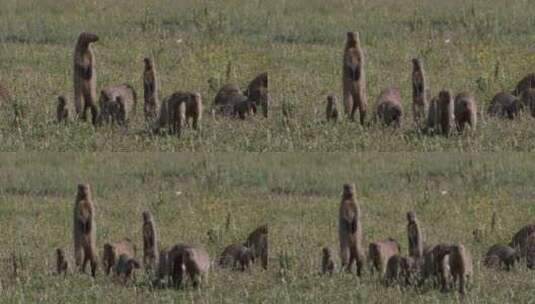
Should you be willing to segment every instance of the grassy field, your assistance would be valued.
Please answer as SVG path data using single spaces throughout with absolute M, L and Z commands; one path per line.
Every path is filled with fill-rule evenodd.
M 460 299 L 454 294 L 443 294 L 435 290 L 385 288 L 368 271 L 362 279 L 343 273 L 328 277 L 319 276 L 321 248 L 327 245 L 338 251 L 337 218 L 342 183 L 356 181 L 363 215 L 364 243 L 392 236 L 400 241 L 403 253 L 407 251 L 405 212 L 412 209 L 418 213 L 428 245 L 443 242 L 464 242 L 474 256 L 475 279 L 464 303 L 532 303 L 535 274 L 522 265 L 509 272 L 494 272 L 483 267 L 481 258 L 487 248 L 496 243 L 507 243 L 520 227 L 533 221 L 535 215 L 533 178 L 535 173 L 535 159 L 532 155 L 420 154 L 385 154 L 381 157 L 371 154 L 346 155 L 342 154 L 257 154 L 243 155 L 185 154 L 181 155 L 136 153 L 62 154 L 34 153 L 25 155 L 5 154 L 0 157 L 0 221 L 2 225 L 0 256 L 0 302 L 11 303 L 84 303 L 88 302 L 141 303 L 153 302 L 230 303 L 449 303 Z M 100 270 L 96 279 L 74 272 L 64 278 L 53 275 L 55 247 L 64 247 L 72 267 L 72 211 L 76 186 L 80 182 L 91 183 L 96 204 L 97 242 L 100 249 L 105 242 L 131 237 L 141 249 L 141 212 L 150 209 L 155 216 L 163 245 L 168 246 L 181 242 L 202 244 L 207 248 L 212 258 L 216 258 L 226 245 L 243 240 L 252 229 L 265 222 L 270 225 L 270 269 L 263 272 L 258 265 L 250 272 L 242 273 L 214 268 L 203 290 L 150 290 L 145 277 L 140 272 L 136 285 L 125 287 L 117 279 L 106 277 Z M 22 257 L 24 268 L 19 280 L 13 279 L 10 258 L 12 252 Z M 489 232 L 493 209 L 499 214 L 495 233 Z M 472 235 L 474 228 L 483 230 L 483 239 L 477 242 Z
M 26 116 L 20 127 L 12 127 L 13 115 L 12 104 L 0 106 L 0 142 L 2 151 L 40 150 L 67 151 L 346 151 L 530 151 L 535 149 L 533 122 L 531 117 L 523 117 L 517 121 L 500 121 L 481 116 L 479 128 L 476 133 L 449 138 L 421 136 L 414 131 L 410 109 L 410 59 L 416 56 L 423 57 L 433 95 L 445 87 L 454 91 L 469 90 L 475 94 L 482 110 L 497 91 L 512 89 L 522 76 L 535 70 L 534 32 L 535 8 L 530 1 L 436 0 L 325 1 L 319 0 L 227 1 L 173 1 L 169 0 L 133 1 L 2 0 L 0 15 L 0 81 L 12 91 L 13 103 L 25 110 Z M 187 132 L 183 138 L 150 136 L 145 131 L 139 114 L 128 131 L 106 128 L 95 130 L 87 125 L 74 123 L 66 127 L 54 124 L 55 99 L 58 94 L 66 94 L 72 102 L 72 53 L 77 36 L 83 30 L 92 31 L 102 38 L 96 45 L 98 88 L 127 81 L 142 95 L 142 57 L 149 55 L 155 56 L 161 84 L 160 96 L 166 96 L 177 90 L 196 90 L 202 93 L 206 107 L 210 106 L 216 92 L 209 87 L 207 80 L 214 77 L 219 83 L 236 82 L 243 87 L 258 73 L 268 70 L 273 104 L 271 117 L 267 120 L 258 117 L 244 122 L 205 115 L 202 133 Z M 354 123 L 344 122 L 334 125 L 323 124 L 324 99 L 327 92 L 341 93 L 341 56 L 347 30 L 360 31 L 367 58 L 367 73 L 370 109 L 381 90 L 391 85 L 400 87 L 406 112 L 403 128 L 399 131 L 385 130 L 377 125 L 364 129 Z M 282 106 L 291 110 L 290 123 L 283 124 Z

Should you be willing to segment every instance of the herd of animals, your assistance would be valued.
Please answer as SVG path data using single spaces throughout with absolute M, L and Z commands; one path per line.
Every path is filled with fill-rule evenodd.
M 427 282 L 445 292 L 455 289 L 457 283 L 460 294 L 464 295 L 473 275 L 472 257 L 468 248 L 461 243 L 441 243 L 433 245 L 425 243 L 422 226 L 414 211 L 407 212 L 408 255 L 403 255 L 398 242 L 391 238 L 370 243 L 366 254 L 363 244 L 363 231 L 361 208 L 357 198 L 355 184 L 343 184 L 339 214 L 340 267 L 338 267 L 331 247 L 322 248 L 321 275 L 331 275 L 336 272 L 344 272 L 355 273 L 360 277 L 368 264 L 371 273 L 377 272 L 381 282 L 387 286 L 395 284 L 405 287 L 413 286 L 418 287 Z M 179 243 L 165 249 L 160 244 L 155 220 L 149 210 L 142 212 L 143 266 L 150 278 L 151 285 L 158 288 L 182 288 L 189 278 L 192 286 L 201 289 L 213 264 L 207 250 L 201 245 Z M 78 184 L 74 207 L 73 235 L 74 239 L 74 258 L 77 270 L 84 272 L 89 263 L 93 278 L 97 272 L 97 258 L 95 209 L 89 184 Z M 509 270 L 523 260 L 529 269 L 535 269 L 535 223 L 523 227 L 514 235 L 509 245 L 497 244 L 490 247 L 484 258 L 484 265 L 491 268 Z M 264 224 L 255 229 L 243 243 L 232 244 L 226 247 L 220 255 L 217 264 L 221 267 L 227 267 L 237 271 L 245 271 L 259 262 L 264 270 L 268 270 L 268 225 Z M 125 284 L 136 279 L 134 272 L 142 266 L 136 257 L 136 247 L 130 239 L 126 238 L 121 240 L 104 244 L 102 254 L 102 266 L 105 273 L 109 275 L 112 271 L 118 276 L 124 278 Z M 63 249 L 57 247 L 57 274 L 68 274 L 68 263 Z
M 91 114 L 91 121 L 95 126 L 105 122 L 125 125 L 136 111 L 137 97 L 134 88 L 127 84 L 112 85 L 101 90 L 97 108 L 96 99 L 96 79 L 95 58 L 91 45 L 99 40 L 99 36 L 86 32 L 79 34 L 74 53 L 74 70 L 73 74 L 75 118 L 87 121 L 88 110 Z M 453 93 L 446 89 L 441 90 L 436 96 L 432 97 L 424 70 L 423 60 L 415 57 L 412 61 L 412 109 L 414 122 L 418 130 L 430 134 L 441 134 L 448 135 L 456 129 L 461 133 L 468 124 L 473 131 L 477 124 L 477 105 L 474 95 L 468 92 Z M 151 58 L 145 58 L 143 75 L 144 103 L 143 107 L 145 119 L 152 131 L 159 132 L 167 128 L 169 133 L 180 135 L 182 127 L 187 126 L 191 119 L 193 129 L 199 129 L 204 109 L 201 94 L 197 92 L 177 91 L 160 102 L 158 94 L 159 88 L 155 64 Z M 367 124 L 368 102 L 366 75 L 366 63 L 358 32 L 348 32 L 343 57 L 343 105 L 344 113 L 350 120 L 354 120 L 358 109 L 359 120 L 362 125 Z M 246 90 L 242 92 L 238 84 L 226 84 L 219 89 L 211 109 L 212 113 L 238 117 L 244 120 L 248 115 L 257 114 L 257 108 L 261 108 L 263 116 L 267 118 L 270 105 L 270 97 L 268 93 L 268 73 L 260 74 L 251 81 Z M 498 92 L 490 103 L 487 113 L 491 116 L 513 119 L 526 108 L 535 117 L 535 72 L 525 76 L 512 92 Z M 404 114 L 399 87 L 390 87 L 381 92 L 377 98 L 373 119 L 388 126 L 400 127 Z M 338 120 L 341 116 L 336 95 L 328 94 L 326 102 L 326 120 Z M 65 96 L 58 96 L 56 117 L 58 122 L 68 121 L 69 113 Z M 9 99 L 8 90 L 0 84 L 0 99 Z

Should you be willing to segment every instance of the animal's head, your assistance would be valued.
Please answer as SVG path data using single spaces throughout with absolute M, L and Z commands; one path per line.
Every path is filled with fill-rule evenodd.
M 149 57 L 146 57 L 143 59 L 145 66 L 146 69 L 151 69 L 153 66 L 152 61 Z
M 58 97 L 58 105 L 61 107 L 65 107 L 66 103 L 66 99 L 65 96 L 61 95 L 59 96 Z
M 151 211 L 145 211 L 142 213 L 143 221 L 146 223 L 151 221 L 152 220 L 152 216 L 150 212 Z
M 414 211 L 411 211 L 407 212 L 407 218 L 408 222 L 412 223 L 416 222 L 417 218 L 416 220 L 416 213 Z
M 78 199 L 81 199 L 90 198 L 91 194 L 90 185 L 88 184 L 79 184 L 77 188 L 77 195 Z
M 360 45 L 360 37 L 359 32 L 347 32 L 347 39 L 346 43 L 348 47 L 352 47 Z
M 332 106 L 332 105 L 336 104 L 336 102 L 337 100 L 335 95 L 334 94 L 330 94 L 327 96 L 327 100 L 328 104 Z
M 355 188 L 356 188 L 354 183 L 347 183 L 343 185 L 343 197 L 351 197 L 355 195 Z
M 421 59 L 417 58 L 413 58 L 412 61 L 413 65 L 413 69 L 417 70 L 421 69 L 422 64 Z
M 88 32 L 82 32 L 79 36 L 78 41 L 80 42 L 78 43 L 84 44 L 86 45 L 90 43 L 97 42 L 99 39 L 99 37 L 95 34 Z
M 327 247 L 325 247 L 322 249 L 323 255 L 326 259 L 327 258 L 332 256 L 332 252 L 331 248 Z

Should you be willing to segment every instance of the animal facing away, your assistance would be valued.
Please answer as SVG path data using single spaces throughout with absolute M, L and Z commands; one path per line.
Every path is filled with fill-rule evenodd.
M 438 96 L 436 96 L 431 99 L 429 103 L 427 120 L 426 123 L 426 127 L 425 132 L 428 134 L 433 134 L 438 133 L 438 120 L 439 122 L 438 113 Z
M 504 265 L 508 271 L 514 266 L 514 264 L 520 260 L 520 254 L 514 249 L 506 245 L 496 244 L 489 248 L 485 256 L 484 261 L 484 265 L 488 267 L 498 267 Z
M 210 266 L 210 261 L 208 253 L 203 247 L 195 245 L 176 245 L 169 253 L 169 267 L 172 278 L 172 283 L 175 287 L 180 288 L 184 279 L 186 274 L 188 275 L 193 284 L 193 287 L 200 287 L 201 283 L 206 280 Z
M 528 237 L 532 234 L 535 233 L 535 224 L 530 224 L 523 227 L 514 235 L 510 244 L 509 245 L 519 251 L 519 253 L 521 257 L 525 257 L 527 252 Z
M 495 95 L 492 100 L 487 110 L 488 115 L 493 117 L 513 119 L 518 116 L 523 107 L 522 103 L 519 98 L 515 96 L 505 92 L 500 92 Z
M 269 73 L 265 72 L 258 75 L 250 82 L 244 95 L 252 102 L 253 102 L 255 106 L 255 110 L 254 114 L 256 114 L 256 107 L 260 107 L 262 109 L 262 113 L 265 118 L 269 117 L 268 116 L 269 109 L 270 103 L 270 97 L 268 91 L 268 74 Z
M 408 221 L 407 228 L 408 240 L 409 252 L 409 256 L 415 259 L 419 259 L 423 257 L 423 242 L 424 244 L 423 235 L 421 229 L 420 224 L 414 211 L 408 211 L 407 214 L 407 223 Z
M 73 75 L 74 91 L 74 101 L 76 114 L 80 119 L 85 121 L 87 118 L 87 110 L 91 110 L 92 119 L 92 123 L 96 125 L 98 113 L 96 102 L 96 80 L 95 57 L 92 49 L 91 44 L 98 41 L 99 37 L 93 33 L 83 32 L 78 36 L 74 52 L 74 71 Z
M 438 102 L 438 120 L 441 134 L 445 136 L 449 136 L 451 132 L 455 120 L 454 113 L 454 102 L 453 98 L 451 94 L 448 90 L 443 90 L 439 93 Z
M 257 111 L 256 104 L 250 100 L 249 99 L 245 99 L 245 100 L 239 102 L 235 104 L 234 105 L 234 117 L 238 117 L 243 120 L 248 116 L 254 115 Z
M 412 80 L 413 102 L 412 106 L 413 114 L 413 118 L 415 123 L 418 128 L 421 128 L 426 116 L 428 112 L 428 100 L 427 83 L 422 59 L 417 58 L 412 59 L 413 68 L 411 76 Z
M 369 251 L 368 258 L 371 263 L 373 269 L 377 270 L 382 277 L 385 276 L 387 268 L 387 264 L 390 258 L 396 255 L 400 254 L 400 247 L 398 243 L 393 239 L 390 238 L 386 240 L 374 242 L 369 245 Z
M 451 245 L 447 244 L 438 244 L 424 249 L 424 258 L 422 276 L 422 280 L 434 279 L 434 282 L 440 284 L 443 291 L 447 290 L 448 279 L 450 275 L 450 270 L 449 261 L 451 249 Z
M 81 272 L 85 272 L 87 263 L 90 263 L 92 277 L 96 275 L 97 262 L 96 247 L 96 236 L 95 213 L 94 203 L 91 198 L 91 192 L 89 184 L 79 184 L 77 188 L 77 193 L 74 208 L 73 234 L 74 238 L 74 254 L 76 267 L 80 267 Z
M 475 99 L 471 93 L 465 92 L 461 92 L 455 97 L 454 106 L 454 113 L 457 130 L 461 132 L 465 129 L 465 125 L 468 124 L 472 130 L 476 130 L 477 120 L 477 107 Z
M 364 125 L 367 112 L 367 93 L 365 71 L 365 62 L 364 53 L 361 47 L 359 32 L 348 32 L 344 50 L 343 63 L 343 90 L 344 110 L 353 121 L 357 108 L 359 111 L 361 125 Z
M 99 123 L 105 122 L 108 123 L 116 123 L 123 126 L 127 124 L 131 116 L 135 115 L 137 102 L 137 96 L 135 91 L 129 84 L 120 84 L 122 85 L 111 86 L 102 90 L 99 101 L 101 112 L 99 116 Z
M 158 93 L 159 89 L 159 85 L 158 81 L 157 74 L 154 62 L 151 58 L 146 57 L 144 60 L 143 83 L 144 93 L 144 108 L 145 120 L 150 123 L 153 123 L 157 118 L 159 103 Z
M 61 274 L 67 274 L 68 268 L 68 263 L 65 256 L 63 249 L 59 248 L 57 248 L 56 251 L 56 274 L 60 275 Z
M 254 261 L 254 258 L 252 250 L 246 247 L 241 244 L 233 244 L 226 247 L 220 257 L 219 264 L 221 267 L 229 266 L 235 269 L 239 268 L 239 269 L 243 271 L 247 269 L 251 266 Z
M 159 287 L 165 287 L 166 285 L 170 285 L 170 281 L 169 277 L 170 273 L 169 261 L 168 256 L 170 251 L 165 248 L 161 249 L 160 248 L 156 274 L 156 278 L 153 283 L 154 286 Z M 168 278 L 168 282 L 164 282 L 166 278 Z
M 244 245 L 246 247 L 251 249 L 254 259 L 260 259 L 263 268 L 267 271 L 268 265 L 268 257 L 269 257 L 268 253 L 269 249 L 268 242 L 268 226 L 269 225 L 265 224 L 260 226 L 250 233 Z
M 416 274 L 417 269 L 416 262 L 413 258 L 409 257 L 403 257 L 399 255 L 395 255 L 390 257 L 387 263 L 385 277 L 385 284 L 389 287 L 392 283 L 397 282 L 402 283 L 406 285 L 410 285 L 412 277 Z
M 143 223 L 142 229 L 143 241 L 143 262 L 145 267 L 149 270 L 155 269 L 158 264 L 159 253 L 158 248 L 158 235 L 155 224 L 154 219 L 150 211 L 145 211 L 142 213 Z
M 169 131 L 170 134 L 176 134 L 180 137 L 183 126 L 189 124 L 190 119 L 192 122 L 192 126 L 194 130 L 199 130 L 203 112 L 202 99 L 200 93 L 194 92 L 176 92 L 167 99 L 167 103 Z M 161 116 L 165 115 L 163 112 Z
M 473 271 L 472 258 L 470 253 L 463 244 L 457 244 L 451 247 L 450 256 L 449 261 L 451 274 L 454 280 L 454 284 L 458 283 L 459 287 L 459 293 L 464 295 L 469 281 L 473 275 Z
M 395 88 L 387 88 L 381 92 L 377 99 L 376 106 L 376 118 L 386 126 L 391 126 L 400 127 L 402 119 L 403 113 L 403 109 L 401 103 L 401 95 L 399 89 Z
M 360 207 L 358 201 L 356 200 L 355 185 L 353 184 L 344 184 L 342 198 L 339 211 L 339 230 L 340 248 L 341 266 L 351 273 L 352 264 L 356 264 L 357 268 L 357 275 L 361 277 L 365 257 L 362 245 L 362 230 L 360 218 Z
M 67 123 L 68 121 L 69 111 L 67 107 L 67 101 L 65 97 L 66 96 L 60 95 L 57 100 L 56 115 L 56 119 L 58 123 L 63 123 L 61 122 Z
M 112 269 L 112 268 L 116 266 L 118 261 L 118 256 L 125 255 L 130 258 L 134 258 L 135 254 L 135 248 L 131 240 L 127 238 L 114 243 L 105 243 L 103 251 L 102 263 L 105 269 L 105 274 L 109 275 Z
M 334 273 L 336 266 L 335 262 L 334 262 L 332 250 L 330 247 L 324 247 L 322 250 L 322 269 L 321 273 L 324 274 L 328 274 L 332 275 Z
M 326 109 L 325 114 L 326 112 L 326 120 L 329 121 L 334 121 L 334 122 L 338 121 L 339 116 L 338 109 L 338 104 L 337 100 L 336 95 L 332 94 L 327 95 Z

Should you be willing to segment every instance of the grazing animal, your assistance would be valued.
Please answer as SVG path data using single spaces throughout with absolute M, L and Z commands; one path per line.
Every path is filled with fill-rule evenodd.
M 526 253 L 526 257 L 527 267 L 530 269 L 535 269 L 535 233 L 531 233 L 528 238 L 527 240 Z
M 150 211 L 145 211 L 142 213 L 143 223 L 142 229 L 143 241 L 143 264 L 148 270 L 152 270 L 156 268 L 158 264 L 159 253 L 158 248 L 158 235 L 155 224 L 154 219 Z
M 117 122 L 118 125 L 126 125 L 129 120 L 131 115 L 135 115 L 137 102 L 137 96 L 135 91 L 129 84 L 120 84 L 122 85 L 111 86 L 102 90 L 100 95 L 99 104 L 101 111 L 99 118 L 99 122 L 113 123 Z
M 144 60 L 143 82 L 144 94 L 144 110 L 145 120 L 149 123 L 153 123 L 157 119 L 159 98 L 158 97 L 159 86 L 158 81 L 157 74 L 153 60 L 147 57 Z
M 485 256 L 484 261 L 484 265 L 488 267 L 496 267 L 504 265 L 508 271 L 514 266 L 514 264 L 520 260 L 520 256 L 518 252 L 514 249 L 506 245 L 496 244 L 489 248 Z
M 63 123 L 61 122 L 67 123 L 68 121 L 69 112 L 67 106 L 67 102 L 65 96 L 61 95 L 59 95 L 57 100 L 56 117 L 58 123 Z
M 342 198 L 339 211 L 339 232 L 340 246 L 341 266 L 346 269 L 346 271 L 351 272 L 352 265 L 355 263 L 357 268 L 357 275 L 361 276 L 365 258 L 364 249 L 362 246 L 362 228 L 360 219 L 361 215 L 359 203 L 356 199 L 355 186 L 354 184 L 344 184 Z
M 399 89 L 395 88 L 387 88 L 381 92 L 377 99 L 376 106 L 376 118 L 380 121 L 387 126 L 391 126 L 392 124 L 396 127 L 400 127 L 402 119 L 403 113 L 403 109 L 401 103 L 401 97 Z
M 527 107 L 530 111 L 532 117 L 535 117 L 535 89 L 527 89 L 521 93 L 520 98 L 524 107 Z
M 91 197 L 91 192 L 89 184 L 79 184 L 77 187 L 77 193 L 74 207 L 73 226 L 74 248 L 75 265 L 84 273 L 88 262 L 90 263 L 92 277 L 95 277 L 97 266 L 96 243 L 95 207 Z
M 327 274 L 327 273 L 331 275 L 335 272 L 336 265 L 334 261 L 332 252 L 331 248 L 325 246 L 322 250 L 322 274 Z
M 244 95 L 251 101 L 255 104 L 255 115 L 256 113 L 256 107 L 261 107 L 262 111 L 264 117 L 267 118 L 270 104 L 270 98 L 268 92 L 268 73 L 264 72 L 255 77 L 249 84 L 247 89 Z
M 87 110 L 90 109 L 92 117 L 92 123 L 95 125 L 97 121 L 98 112 L 96 104 L 96 80 L 95 57 L 92 49 L 91 44 L 98 41 L 99 37 L 94 34 L 86 32 L 82 32 L 79 36 L 76 43 L 73 59 L 74 63 L 73 84 L 74 82 L 74 101 L 76 114 L 80 120 L 87 120 Z
M 153 282 L 153 285 L 157 287 L 164 287 L 169 284 L 165 283 L 165 279 L 169 277 L 170 273 L 170 268 L 168 256 L 169 252 L 170 251 L 164 248 L 165 249 L 160 249 L 159 254 L 158 263 L 158 267 L 156 273 L 156 278 Z
M 141 267 L 138 261 L 129 255 L 127 254 L 122 254 L 118 256 L 117 262 L 115 268 L 115 272 L 117 276 L 124 276 L 124 279 L 125 283 L 130 280 L 134 279 L 135 281 L 134 271 L 135 269 L 139 269 Z
M 203 109 L 202 104 L 202 99 L 200 94 L 196 92 L 180 92 L 180 91 L 172 94 L 167 100 L 167 104 L 165 108 L 168 112 L 169 134 L 176 134 L 180 137 L 182 129 L 191 119 L 193 129 L 198 130 L 200 129 L 200 124 L 202 117 L 202 113 Z M 166 114 L 162 112 L 161 117 Z M 161 109 L 165 109 L 163 105 Z
M 492 100 L 487 110 L 488 115 L 495 117 L 513 119 L 518 116 L 523 107 L 522 102 L 515 96 L 505 92 L 500 92 L 495 95 Z
M 192 282 L 194 287 L 199 287 L 203 280 L 206 280 L 209 268 L 210 268 L 210 260 L 207 251 L 202 247 L 194 245 L 176 245 L 169 253 L 169 268 L 172 279 L 172 283 L 176 288 L 180 288 L 186 274 L 187 274 Z
M 250 248 L 253 254 L 254 259 L 261 258 L 262 267 L 267 271 L 268 263 L 268 226 L 269 225 L 265 224 L 260 226 L 250 233 L 244 245 L 245 247 Z
M 243 101 L 247 100 L 247 96 L 246 96 L 241 92 L 240 87 L 236 84 L 226 84 L 219 90 L 215 97 L 214 104 L 215 109 L 217 114 L 228 116 L 232 116 L 234 111 L 234 105 Z
M 455 119 L 454 116 L 454 103 L 453 98 L 448 90 L 444 90 L 439 93 L 438 102 L 438 120 L 440 131 L 442 135 L 449 136 Z
M 68 263 L 65 256 L 63 249 L 59 248 L 57 248 L 56 251 L 56 273 L 59 275 L 63 273 L 63 274 L 67 274 L 68 268 Z
M 358 32 L 348 32 L 343 58 L 343 89 L 344 111 L 353 121 L 357 108 L 359 111 L 361 125 L 364 125 L 367 112 L 367 93 L 365 71 L 365 62 L 364 53 L 361 46 L 360 40 L 360 36 Z
M 433 278 L 435 283 L 441 284 L 442 291 L 446 291 L 447 289 L 448 280 L 450 275 L 449 258 L 450 258 L 451 246 L 446 244 L 439 244 L 428 248 L 427 247 L 424 251 L 423 274 L 422 279 L 425 280 Z
M 524 92 L 527 90 L 531 89 L 535 89 L 535 73 L 529 73 L 519 81 L 515 89 L 512 93 L 514 95 L 519 96 Z
M 528 238 L 531 234 L 535 233 L 535 224 L 530 224 L 523 227 L 514 235 L 510 244 L 509 245 L 519 251 L 521 257 L 525 257 L 527 252 L 527 248 Z
M 336 95 L 332 94 L 327 95 L 326 110 L 326 119 L 327 121 L 331 121 L 331 120 L 335 122 L 338 121 L 339 114 L 338 111 L 338 104 L 337 100 Z
M 385 282 L 387 286 L 391 285 L 392 283 L 396 281 L 401 283 L 402 282 L 406 285 L 410 285 L 412 278 L 416 272 L 416 263 L 414 259 L 410 257 L 403 257 L 399 255 L 395 255 L 390 257 L 387 263 L 385 277 Z
M 424 241 L 423 236 L 419 222 L 414 211 L 408 211 L 407 214 L 407 219 L 408 223 L 407 226 L 407 230 L 409 250 L 409 256 L 413 259 L 418 260 L 423 257 L 423 245 Z
M 234 117 L 238 117 L 243 120 L 248 116 L 255 114 L 257 110 L 256 105 L 255 103 L 248 99 L 246 99 L 234 104 Z
M 471 130 L 475 130 L 477 123 L 477 107 L 475 99 L 472 94 L 467 92 L 463 92 L 458 94 L 455 98 L 454 105 L 454 113 L 457 130 L 461 133 L 464 129 L 466 124 L 470 125 Z
M 135 248 L 131 240 L 127 238 L 114 243 L 108 243 L 104 244 L 103 250 L 102 263 L 104 267 L 106 275 L 109 275 L 113 267 L 117 265 L 118 257 L 122 255 L 126 255 L 131 258 L 134 258 L 135 254 Z
M 390 238 L 386 240 L 374 242 L 369 245 L 369 249 L 368 258 L 371 263 L 372 269 L 372 273 L 374 269 L 378 271 L 381 277 L 386 274 L 387 264 L 390 258 L 396 255 L 400 254 L 400 247 L 398 243 L 393 239 Z
M 240 267 L 240 270 L 244 271 L 250 267 L 254 261 L 254 258 L 252 250 L 246 247 L 241 244 L 233 244 L 226 247 L 220 257 L 219 265 L 223 267 L 228 266 L 235 268 Z
M 414 58 L 412 61 L 413 66 L 412 75 L 412 87 L 413 95 L 412 93 L 413 101 L 412 107 L 413 113 L 413 118 L 415 123 L 418 128 L 422 128 L 422 123 L 425 119 L 428 112 L 427 82 L 422 60 L 418 58 Z
M 459 244 L 451 246 L 449 262 L 451 274 L 455 285 L 458 281 L 459 289 L 459 293 L 463 295 L 466 293 L 466 288 L 469 281 L 473 275 L 473 271 L 472 258 L 470 253 L 463 244 Z

